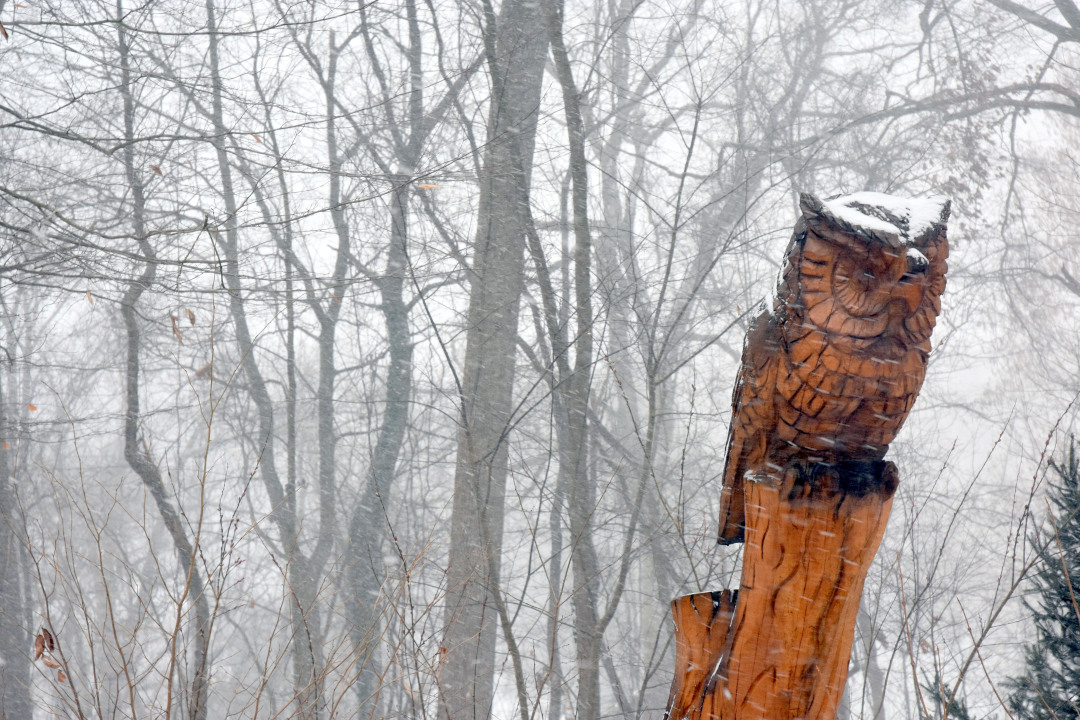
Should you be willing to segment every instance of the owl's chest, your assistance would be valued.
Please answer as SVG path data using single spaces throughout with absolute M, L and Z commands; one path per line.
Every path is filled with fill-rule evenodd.
M 925 353 L 901 348 L 853 348 L 825 333 L 814 331 L 792 341 L 780 343 L 773 370 L 776 374 L 774 403 L 777 411 L 776 433 L 771 444 L 773 453 L 797 452 L 803 450 L 820 453 L 820 461 L 843 459 L 880 459 L 906 419 L 925 375 Z

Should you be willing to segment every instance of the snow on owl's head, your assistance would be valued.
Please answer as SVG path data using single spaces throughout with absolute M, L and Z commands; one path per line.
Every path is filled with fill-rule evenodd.
M 799 198 L 802 216 L 789 251 L 788 264 L 778 297 L 801 325 L 811 325 L 854 350 L 892 356 L 912 349 L 929 352 L 929 339 L 940 310 L 940 296 L 944 290 L 948 250 L 946 226 L 951 204 L 943 198 L 911 200 L 878 193 L 864 192 L 823 200 L 806 193 Z

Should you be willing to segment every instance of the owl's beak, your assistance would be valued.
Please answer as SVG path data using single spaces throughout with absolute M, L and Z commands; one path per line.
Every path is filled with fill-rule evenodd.
M 905 271 L 899 281 L 895 296 L 903 301 L 909 314 L 915 313 L 922 303 L 923 295 L 925 272 L 929 267 L 929 260 L 918 250 L 914 248 L 907 248 L 902 266 Z
M 915 313 L 921 305 L 923 298 L 923 283 L 919 281 L 921 277 L 915 277 L 908 279 L 906 276 L 899 285 L 895 294 L 896 297 L 902 300 L 909 314 Z

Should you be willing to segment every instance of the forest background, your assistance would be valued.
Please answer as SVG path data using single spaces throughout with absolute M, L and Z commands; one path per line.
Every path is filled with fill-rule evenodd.
M 1033 622 L 1021 601 L 1041 557 L 1031 538 L 1048 524 L 1048 464 L 1067 447 L 1080 395 L 1080 11 L 1074 3 L 838 0 L 502 0 L 360 2 L 332 0 L 0 0 L 0 717 L 660 718 L 673 666 L 672 596 L 736 584 L 739 551 L 715 546 L 717 504 L 733 382 L 747 322 L 774 284 L 802 190 L 823 196 L 862 190 L 952 198 L 950 278 L 923 393 L 890 453 L 902 476 L 888 533 L 866 585 L 842 718 L 940 717 L 950 698 L 974 717 L 1002 717 L 1008 679 L 1020 675 Z M 54 640 L 35 661 L 34 636 L 46 628 Z

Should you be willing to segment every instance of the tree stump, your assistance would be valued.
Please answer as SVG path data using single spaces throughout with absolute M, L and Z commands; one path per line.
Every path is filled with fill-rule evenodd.
M 726 589 L 722 592 L 706 592 L 679 597 L 672 601 L 672 610 L 676 631 L 676 670 L 668 703 L 668 715 L 674 718 L 682 717 L 696 704 L 700 704 L 706 683 L 717 666 L 722 654 L 731 622 L 738 593 Z
M 883 461 L 812 464 L 796 461 L 783 468 L 779 476 L 758 476 L 746 485 L 745 549 L 739 593 L 700 593 L 675 599 L 671 604 L 676 628 L 676 674 L 665 719 L 701 720 L 834 720 L 847 677 L 855 624 L 864 581 L 884 532 L 898 480 L 895 464 Z

